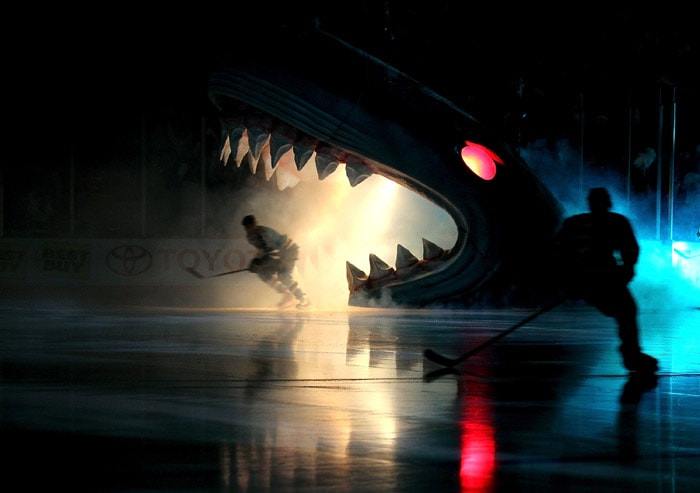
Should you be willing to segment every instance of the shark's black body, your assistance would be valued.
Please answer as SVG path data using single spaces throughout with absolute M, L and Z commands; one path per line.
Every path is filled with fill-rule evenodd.
M 252 156 L 259 160 L 259 144 L 269 137 L 272 168 L 284 152 L 294 152 L 296 166 L 301 170 L 314 151 L 319 179 L 324 179 L 341 162 L 346 163 L 346 172 L 353 187 L 372 174 L 379 174 L 421 195 L 448 212 L 458 228 L 456 243 L 440 251 L 428 242 L 420 260 L 398 248 L 395 268 L 376 258 L 368 275 L 348 263 L 349 305 L 366 306 L 385 299 L 406 307 L 455 302 L 468 303 L 538 301 L 539 296 L 547 296 L 548 247 L 560 220 L 562 210 L 558 202 L 518 154 L 461 109 L 423 85 L 371 55 L 322 32 L 310 30 L 250 49 L 242 44 L 236 47 L 209 76 L 209 97 L 221 111 L 224 140 L 234 155 L 240 139 L 246 139 Z M 485 146 L 501 158 L 494 180 L 483 181 L 465 166 L 459 153 L 466 140 Z

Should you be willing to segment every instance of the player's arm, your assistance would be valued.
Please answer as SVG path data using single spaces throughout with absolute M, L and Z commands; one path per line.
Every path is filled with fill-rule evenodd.
M 624 219 L 619 226 L 620 238 L 621 238 L 619 251 L 622 262 L 623 277 L 625 282 L 630 282 L 635 274 L 635 267 L 638 261 L 640 249 L 631 225 L 628 220 Z

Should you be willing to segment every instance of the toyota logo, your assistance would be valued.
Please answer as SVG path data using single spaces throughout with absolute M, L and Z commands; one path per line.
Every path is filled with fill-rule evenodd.
M 143 247 L 134 245 L 121 245 L 109 251 L 106 257 L 106 263 L 109 269 L 116 274 L 126 276 L 132 276 L 141 274 L 147 271 L 151 266 L 153 262 L 153 257 L 151 253 Z

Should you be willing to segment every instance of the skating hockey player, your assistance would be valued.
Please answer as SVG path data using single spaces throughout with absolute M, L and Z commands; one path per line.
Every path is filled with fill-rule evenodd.
M 251 260 L 249 267 L 250 271 L 257 274 L 259 278 L 278 292 L 284 295 L 282 299 L 278 304 L 279 307 L 284 307 L 296 299 L 298 309 L 309 307 L 310 302 L 292 275 L 299 253 L 299 246 L 286 235 L 280 233 L 272 228 L 258 224 L 254 215 L 246 215 L 241 221 L 246 233 L 246 240 L 257 249 L 257 256 Z
M 616 320 L 621 344 L 619 348 L 626 370 L 640 372 L 654 372 L 658 370 L 657 360 L 641 351 L 637 319 L 638 307 L 629 289 L 628 285 L 634 276 L 639 254 L 639 246 L 629 220 L 619 213 L 611 212 L 612 204 L 611 198 L 606 188 L 593 188 L 589 191 L 588 202 L 590 212 L 572 216 L 564 220 L 555 240 L 557 268 L 561 288 L 566 296 L 573 299 L 582 299 L 605 315 Z

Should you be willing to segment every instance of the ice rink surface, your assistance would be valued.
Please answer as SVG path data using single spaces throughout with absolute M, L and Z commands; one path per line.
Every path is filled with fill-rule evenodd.
M 4 491 L 52 491 L 429 492 L 635 491 L 694 492 L 700 490 L 700 309 L 697 305 L 640 311 L 642 349 L 660 360 L 660 370 L 655 377 L 630 376 L 622 367 L 614 323 L 586 306 L 564 305 L 544 314 L 466 360 L 452 373 L 423 357 L 425 348 L 456 358 L 529 316 L 535 309 L 469 310 L 407 310 L 350 308 L 346 311 L 237 309 L 191 307 L 91 305 L 6 300 L 1 302 L 0 415 L 4 452 L 2 481 Z

